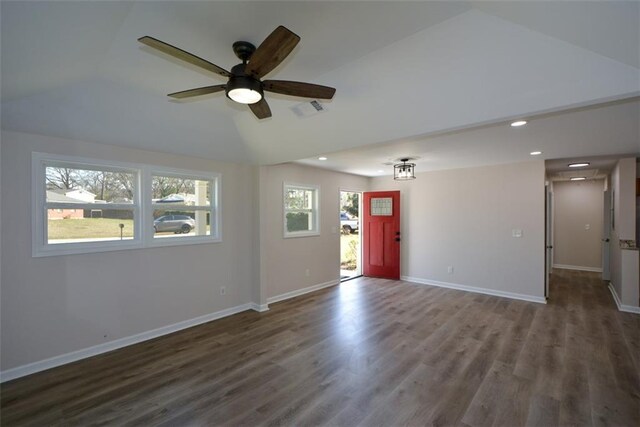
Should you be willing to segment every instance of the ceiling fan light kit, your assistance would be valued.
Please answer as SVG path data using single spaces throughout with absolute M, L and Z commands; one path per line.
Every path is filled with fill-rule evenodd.
M 271 116 L 271 110 L 264 97 L 264 91 L 272 92 L 292 96 L 323 99 L 332 99 L 335 93 L 335 89 L 330 87 L 294 81 L 270 80 L 263 81 L 260 79 L 278 66 L 290 53 L 301 38 L 283 26 L 279 26 L 268 36 L 258 48 L 246 41 L 238 41 L 233 44 L 234 53 L 243 62 L 231 68 L 231 73 L 214 64 L 176 47 L 149 36 L 142 37 L 137 41 L 161 52 L 204 69 L 218 75 L 229 78 L 226 85 L 217 85 L 198 88 L 172 93 L 167 96 L 178 99 L 195 97 L 224 91 L 229 99 L 242 104 L 247 104 L 258 119 L 263 119 Z
M 395 164 L 394 167 L 394 180 L 410 180 L 415 179 L 415 163 L 406 163 L 412 159 L 408 158 L 403 158 L 399 160 L 403 163 Z

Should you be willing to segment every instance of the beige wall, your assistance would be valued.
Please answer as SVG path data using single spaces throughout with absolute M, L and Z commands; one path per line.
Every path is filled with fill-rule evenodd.
M 339 190 L 367 191 L 370 183 L 369 178 L 295 164 L 283 164 L 261 167 L 261 183 L 263 190 L 261 199 L 263 216 L 261 232 L 262 282 L 263 298 L 272 298 L 310 287 L 338 281 L 339 277 L 340 254 L 339 211 Z M 320 236 L 292 238 L 283 238 L 283 186 L 284 182 L 320 186 Z M 308 277 L 305 270 L 309 270 Z
M 610 264 L 611 274 L 611 282 L 622 305 L 636 308 L 640 306 L 639 274 L 640 276 L 639 254 L 637 250 L 620 249 L 620 240 L 635 240 L 636 233 L 635 226 L 635 199 L 636 158 L 627 158 L 619 160 L 611 175 L 611 189 L 615 193 L 614 206 L 614 215 L 615 227 L 611 233 L 611 260 Z
M 524 163 L 475 168 L 419 173 L 415 181 L 399 182 L 387 177 L 372 179 L 372 190 L 401 190 L 402 222 L 401 275 L 424 281 L 448 283 L 537 298 L 544 297 L 544 184 L 545 172 L 543 160 Z M 522 229 L 522 238 L 512 237 L 512 229 Z M 453 266 L 453 274 L 448 273 L 447 266 Z
M 60 355 L 251 302 L 256 270 L 253 248 L 256 204 L 253 199 L 255 168 L 241 165 L 220 163 L 207 160 L 27 134 L 3 132 L 1 167 L 2 194 L 1 337 L 2 370 Z M 222 173 L 222 243 L 127 250 L 121 251 L 36 258 L 31 257 L 31 151 L 169 166 L 179 168 L 218 172 Z M 219 286 L 227 286 L 226 296 L 219 296 Z
M 556 182 L 553 188 L 554 226 L 554 266 L 600 271 L 602 267 L 602 238 L 604 198 L 604 180 L 574 181 Z

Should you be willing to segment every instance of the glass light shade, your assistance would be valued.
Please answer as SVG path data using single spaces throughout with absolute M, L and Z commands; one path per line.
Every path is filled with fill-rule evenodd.
M 406 163 L 406 160 L 402 160 L 403 162 L 399 164 L 394 165 L 394 180 L 410 180 L 415 179 L 415 164 L 411 163 Z
M 243 104 L 253 104 L 259 102 L 263 96 L 262 85 L 259 81 L 247 76 L 233 76 L 227 83 L 226 91 L 227 97 L 236 102 Z
M 243 104 L 254 104 L 262 99 L 262 95 L 258 92 L 251 89 L 243 88 L 237 88 L 229 91 L 228 96 L 234 101 Z

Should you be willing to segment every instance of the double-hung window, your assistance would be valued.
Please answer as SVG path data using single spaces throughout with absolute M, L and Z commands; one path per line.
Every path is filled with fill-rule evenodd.
M 32 153 L 33 184 L 33 199 L 32 250 L 33 256 L 44 256 L 96 252 L 157 246 L 205 243 L 220 241 L 219 174 L 163 168 L 140 164 L 114 162 L 38 153 Z
M 77 253 L 135 247 L 141 243 L 140 212 L 140 169 L 132 165 L 98 162 L 85 159 L 71 159 L 57 156 L 34 153 L 33 160 L 34 207 L 36 207 L 33 217 L 33 256 L 56 254 Z
M 151 178 L 152 202 L 153 236 L 155 240 L 173 238 L 201 237 L 205 236 L 214 239 L 219 239 L 220 233 L 217 225 L 219 212 L 216 205 L 219 179 L 217 175 L 194 175 L 193 172 L 179 171 L 153 170 Z
M 319 192 L 320 190 L 319 186 L 284 183 L 284 237 L 300 237 L 318 235 L 320 234 L 319 225 Z

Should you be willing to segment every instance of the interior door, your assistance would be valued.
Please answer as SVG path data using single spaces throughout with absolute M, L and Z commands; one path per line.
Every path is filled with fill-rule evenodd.
M 364 249 L 363 254 L 363 275 L 371 277 L 378 277 L 396 280 L 400 280 L 400 191 L 386 191 L 382 192 L 363 192 L 363 208 L 362 225 Z
M 603 218 L 602 256 L 602 280 L 610 280 L 610 249 L 611 227 L 611 216 L 612 212 L 611 199 L 611 190 L 604 191 Z
M 548 184 L 545 188 L 545 297 L 549 298 L 549 288 L 550 276 L 553 265 L 553 194 L 550 190 L 550 186 Z

